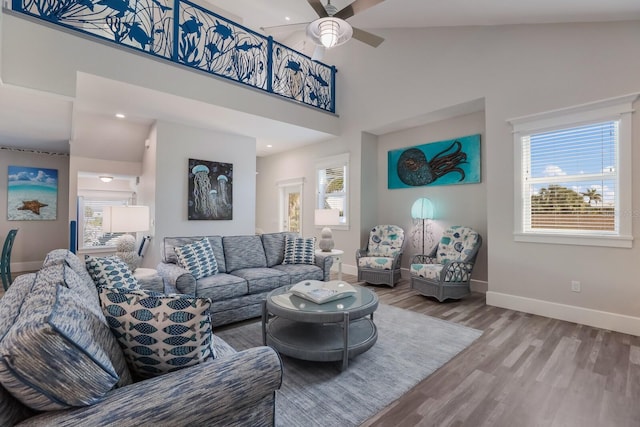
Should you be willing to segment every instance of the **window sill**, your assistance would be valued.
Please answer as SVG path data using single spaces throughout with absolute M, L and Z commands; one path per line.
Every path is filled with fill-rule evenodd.
M 633 236 L 612 236 L 590 235 L 575 235 L 571 236 L 548 233 L 514 233 L 514 241 L 519 242 L 572 245 L 610 247 L 623 248 L 632 248 L 633 240 Z
M 344 230 L 348 231 L 350 229 L 349 226 L 350 225 L 341 224 L 339 225 L 324 226 L 320 226 L 316 225 L 315 228 L 318 230 L 320 230 L 326 227 L 330 228 L 332 231 L 335 230 Z

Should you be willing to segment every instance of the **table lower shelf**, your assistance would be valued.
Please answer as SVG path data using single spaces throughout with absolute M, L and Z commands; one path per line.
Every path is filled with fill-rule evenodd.
M 280 353 L 295 358 L 312 361 L 338 361 L 343 360 L 346 368 L 343 328 L 341 323 L 307 323 L 293 321 L 279 317 L 270 319 L 266 327 L 266 343 Z M 377 329 L 371 318 L 366 317 L 349 321 L 348 342 L 348 358 L 361 354 L 371 348 L 377 340 Z

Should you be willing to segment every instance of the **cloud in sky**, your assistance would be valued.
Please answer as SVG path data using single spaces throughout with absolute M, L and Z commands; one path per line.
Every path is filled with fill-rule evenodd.
M 543 172 L 544 176 L 550 177 L 551 176 L 562 176 L 566 175 L 566 171 L 565 173 L 559 166 L 551 165 L 547 165 L 549 166 L 546 166 Z

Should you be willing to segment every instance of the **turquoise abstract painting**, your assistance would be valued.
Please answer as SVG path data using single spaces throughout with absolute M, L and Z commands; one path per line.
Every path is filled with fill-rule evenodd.
M 413 147 L 388 151 L 388 188 L 393 189 L 426 186 L 478 183 L 481 178 L 481 167 L 480 134 L 476 134 L 453 139 L 429 143 Z
M 55 220 L 57 216 L 57 205 L 58 171 L 54 169 L 14 166 L 8 166 L 8 198 L 7 202 L 8 220 L 22 221 L 27 220 Z

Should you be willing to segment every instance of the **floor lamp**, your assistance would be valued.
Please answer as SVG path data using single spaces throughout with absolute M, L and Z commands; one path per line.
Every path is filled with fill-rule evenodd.
M 426 220 L 433 219 L 434 215 L 434 210 L 432 202 L 427 198 L 420 198 L 415 201 L 412 206 L 411 211 L 411 215 L 413 219 L 418 219 L 422 221 L 422 250 L 421 254 L 425 254 L 425 249 L 424 245 L 425 237 L 425 224 Z

